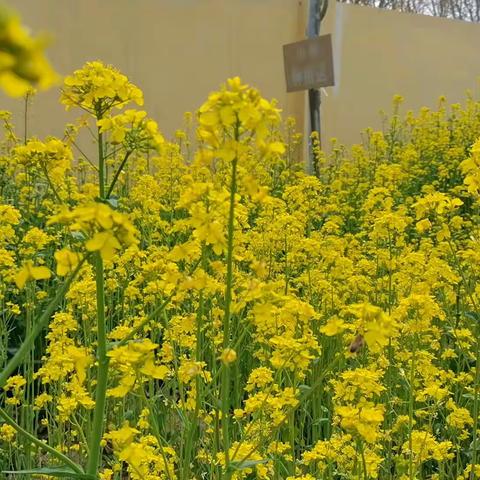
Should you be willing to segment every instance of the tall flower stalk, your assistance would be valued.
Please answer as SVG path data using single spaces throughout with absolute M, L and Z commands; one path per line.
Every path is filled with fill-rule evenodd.
M 235 198 L 237 187 L 237 167 L 238 159 L 234 158 L 232 162 L 230 190 L 230 198 L 227 237 L 227 245 L 226 268 L 227 266 L 225 293 L 223 327 L 223 348 L 225 352 L 228 349 L 231 341 L 230 325 L 231 321 L 231 308 L 233 281 L 233 262 L 234 240 L 235 202 Z M 230 369 L 228 364 L 224 363 L 222 366 L 221 389 L 222 421 L 222 426 L 223 440 L 225 452 L 225 460 L 226 478 L 230 478 L 229 454 L 230 444 L 229 422 L 230 398 Z
M 105 308 L 104 266 L 101 254 L 97 251 L 94 262 L 96 293 L 97 327 L 97 382 L 95 392 L 95 407 L 91 435 L 89 445 L 89 456 L 87 468 L 87 473 L 96 476 L 98 469 L 100 458 L 100 446 L 102 437 L 104 432 L 106 396 L 108 379 L 109 359 L 107 356 L 107 346 Z M 98 128 L 98 157 L 99 179 L 99 193 L 100 199 L 103 199 L 105 194 L 105 179 L 104 177 L 105 167 L 103 141 L 103 135 Z M 97 120 L 101 119 L 100 111 L 97 115 Z
M 105 141 L 104 132 L 109 131 L 121 141 L 127 133 L 120 120 L 113 122 L 110 115 L 112 108 L 122 106 L 131 101 L 143 104 L 142 92 L 124 76 L 111 67 L 106 67 L 100 62 L 91 62 L 65 80 L 65 87 L 62 93 L 62 102 L 68 107 L 77 106 L 87 111 L 95 118 L 97 126 L 98 166 L 99 201 L 104 202 L 109 199 L 105 196 L 106 181 Z M 99 468 L 101 456 L 101 443 L 105 427 L 105 412 L 109 371 L 109 358 L 107 354 L 107 326 L 105 306 L 105 276 L 103 256 L 113 257 L 113 251 L 107 245 L 115 246 L 120 244 L 114 235 L 107 234 L 111 238 L 103 237 L 96 242 L 94 238 L 90 247 L 94 252 L 94 260 L 93 264 L 95 273 L 97 336 L 96 340 L 97 380 L 95 391 L 95 406 L 88 448 L 89 455 L 86 473 L 96 478 Z M 129 148 L 112 181 L 107 197 L 111 195 L 119 175 L 134 148 L 145 147 L 145 142 L 151 138 L 143 134 L 143 129 L 138 129 L 137 139 L 139 143 Z M 161 138 L 154 132 L 156 125 L 150 125 L 149 133 L 155 135 L 156 142 L 160 143 Z M 127 117 L 125 121 L 145 118 L 142 112 L 131 117 Z M 103 87 L 97 87 L 97 79 L 103 77 Z M 110 88 L 104 88 L 107 82 Z M 116 131 L 111 131 L 115 125 Z M 107 221 L 107 225 L 112 223 Z

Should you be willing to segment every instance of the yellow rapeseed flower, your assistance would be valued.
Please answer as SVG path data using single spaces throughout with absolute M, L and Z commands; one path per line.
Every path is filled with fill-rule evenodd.
M 21 269 L 17 272 L 14 278 L 16 284 L 19 289 L 23 289 L 25 285 L 28 281 L 49 279 L 51 276 L 51 272 L 47 267 L 43 266 L 34 266 L 33 261 L 28 261 L 23 264 Z

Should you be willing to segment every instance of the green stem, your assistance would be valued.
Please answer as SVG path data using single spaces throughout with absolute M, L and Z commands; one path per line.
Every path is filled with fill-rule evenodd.
M 19 425 L 0 407 L 0 416 L 4 419 L 5 423 L 9 425 L 14 428 L 17 432 L 29 440 L 33 444 L 40 448 L 49 453 L 56 458 L 65 465 L 67 465 L 71 467 L 73 471 L 80 474 L 84 473 L 81 467 L 75 463 L 69 458 L 37 438 Z
M 104 273 L 103 262 L 100 253 L 97 252 L 95 262 L 96 295 L 97 311 L 97 357 L 98 367 L 97 382 L 95 396 L 95 406 L 93 422 L 93 426 L 90 439 L 87 473 L 92 475 L 96 478 L 98 470 L 101 449 L 100 446 L 103 434 L 107 386 L 108 374 L 109 360 L 107 353 L 106 322 L 105 315 Z
M 192 416 L 185 447 L 185 468 L 183 477 L 187 480 L 191 477 L 190 467 L 192 455 L 196 449 L 196 443 L 198 440 L 199 424 L 200 426 L 199 417 L 202 401 L 202 380 L 198 374 L 196 377 L 196 396 L 195 409 Z M 204 293 L 202 289 L 199 294 L 199 304 L 196 317 L 196 347 L 195 358 L 197 362 L 202 362 L 203 344 L 202 340 L 203 332 L 204 304 Z M 201 259 L 204 264 L 205 247 L 202 243 L 202 248 Z
M 409 380 L 410 384 L 409 401 L 409 440 L 408 438 L 409 446 L 409 479 L 414 480 L 413 446 L 413 425 L 414 403 L 414 392 L 415 370 L 416 341 L 415 337 L 411 355 L 410 376 Z
M 230 190 L 230 200 L 228 224 L 227 251 L 227 256 L 226 260 L 227 266 L 225 296 L 224 315 L 223 324 L 224 328 L 223 343 L 224 348 L 228 347 L 230 339 L 230 322 L 231 316 L 230 312 L 232 296 L 233 276 L 233 248 L 234 226 L 234 210 L 235 206 L 236 184 L 237 161 L 235 158 L 232 163 L 232 174 Z
M 28 144 L 27 143 L 28 135 L 28 110 L 30 93 L 27 92 L 24 99 L 24 145 Z
M 230 341 L 230 332 L 231 308 L 233 281 L 233 255 L 234 221 L 235 198 L 237 187 L 236 181 L 238 160 L 236 157 L 232 162 L 232 167 L 230 191 L 230 200 L 228 224 L 227 251 L 227 257 L 226 261 L 227 265 L 223 327 L 224 331 L 223 340 L 223 349 L 228 348 Z M 222 369 L 221 384 L 222 432 L 225 457 L 225 470 L 227 480 L 231 475 L 229 465 L 230 461 L 229 454 L 230 443 L 229 432 L 229 425 L 228 412 L 229 414 L 230 372 L 227 365 Z
M 27 383 L 26 384 L 24 402 L 21 409 L 22 414 L 20 424 L 27 431 L 34 431 L 35 426 L 34 419 L 34 413 L 32 409 L 33 401 L 35 394 L 35 387 L 33 379 L 34 362 L 35 358 L 34 352 L 35 348 L 32 348 L 23 363 L 24 377 Z M 33 326 L 34 305 L 35 287 L 33 283 L 28 283 L 26 291 L 27 298 L 26 307 L 26 335 L 28 336 Z M 31 468 L 32 455 L 31 452 L 31 444 L 27 443 L 25 447 L 26 464 L 27 468 Z
M 116 172 L 108 190 L 105 198 L 109 199 L 112 192 L 120 174 L 124 167 L 129 157 L 133 152 L 134 151 L 129 151 L 127 152 L 126 152 L 125 156 L 122 162 Z
M 101 199 L 105 199 L 105 165 L 103 147 L 103 135 L 100 131 L 100 127 L 96 127 L 98 128 L 98 158 L 99 162 L 98 166 L 99 180 L 99 195 Z M 98 120 L 102 119 L 98 116 Z
M 8 363 L 0 374 L 0 389 L 4 386 L 11 374 L 14 373 L 32 347 L 37 337 L 47 325 L 51 316 L 64 297 L 73 280 L 78 273 L 86 258 L 84 258 L 78 265 L 72 274 L 66 279 L 64 283 L 58 291 L 56 295 L 48 305 L 42 315 L 35 321 L 32 329 L 16 353 Z
M 93 419 L 93 425 L 90 438 L 87 472 L 96 478 L 100 461 L 101 443 L 103 434 L 109 361 L 107 353 L 104 281 L 104 269 L 102 257 L 98 251 L 95 258 L 96 303 L 97 313 L 97 362 L 98 366 L 96 390 L 95 391 L 95 407 Z M 99 188 L 99 198 L 105 199 L 105 161 L 103 139 L 103 135 L 99 126 L 97 126 L 98 160 Z M 99 106 L 95 109 L 97 120 L 102 119 L 102 112 Z
M 361 455 L 362 463 L 362 468 L 363 476 L 364 480 L 368 480 L 367 466 L 366 461 L 364 447 L 363 440 L 359 440 L 359 447 Z
M 49 176 L 47 167 L 46 166 L 42 161 L 41 166 L 42 170 L 46 178 L 48 184 L 55 198 L 59 204 L 63 204 L 63 202 Z
M 154 434 L 157 439 L 160 453 L 164 462 L 167 476 L 167 480 L 172 480 L 172 476 L 170 472 L 168 460 L 165 450 L 163 446 L 166 442 L 162 436 L 158 424 L 158 417 L 154 413 L 155 409 L 151 398 L 147 398 L 143 389 L 142 389 L 141 393 L 144 401 L 148 407 L 150 423 Z
M 296 459 L 295 450 L 295 411 L 291 410 L 288 415 L 288 431 L 290 447 L 292 459 L 290 463 L 291 476 L 295 477 L 296 473 L 296 464 L 295 457 Z

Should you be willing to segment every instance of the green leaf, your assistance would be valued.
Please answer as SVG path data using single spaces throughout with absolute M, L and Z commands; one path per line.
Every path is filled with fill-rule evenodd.
M 80 241 L 84 241 L 86 238 L 85 234 L 83 232 L 79 231 L 73 231 L 70 233 L 73 238 Z
M 312 423 L 312 425 L 319 425 L 323 423 L 327 423 L 330 422 L 330 418 L 321 418 L 317 420 Z
M 89 474 L 83 473 L 78 473 L 73 470 L 66 467 L 44 467 L 40 468 L 27 470 L 13 471 L 4 471 L 1 473 L 16 475 L 50 475 L 50 476 L 67 478 L 83 480 L 95 480 L 95 477 Z
M 106 203 L 110 205 L 113 209 L 118 209 L 119 203 L 117 198 L 115 197 L 111 197 L 107 199 L 106 198 Z
M 301 393 L 309 393 L 312 389 L 312 387 L 308 385 L 302 384 L 298 386 L 298 390 L 299 389 Z
M 266 463 L 269 460 L 265 459 L 260 459 L 262 460 L 251 460 L 239 461 L 235 462 L 235 461 L 230 462 L 230 467 L 234 470 L 242 470 L 244 469 L 251 468 L 257 465 Z
M 478 322 L 479 320 L 479 316 L 477 312 L 473 311 L 467 311 L 463 313 L 465 314 L 464 315 L 471 320 Z

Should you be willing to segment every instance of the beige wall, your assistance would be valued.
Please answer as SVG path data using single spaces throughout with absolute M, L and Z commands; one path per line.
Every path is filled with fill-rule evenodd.
M 304 92 L 286 94 L 283 65 L 282 45 L 304 38 L 308 0 L 10 0 L 33 31 L 45 30 L 55 35 L 49 58 L 61 74 L 68 74 L 88 60 L 99 59 L 114 64 L 145 92 L 145 108 L 158 122 L 162 131 L 168 136 L 181 126 L 183 112 L 197 108 L 211 91 L 230 76 L 239 75 L 247 82 L 261 89 L 264 96 L 277 98 L 286 115 L 294 115 L 301 125 L 309 126 Z M 439 95 L 446 95 L 450 102 L 462 101 L 466 89 L 478 90 L 480 25 L 443 19 L 394 12 L 338 3 L 330 1 L 329 10 L 320 33 L 333 33 L 336 85 L 322 94 L 322 117 L 324 146 L 328 145 L 327 138 L 336 137 L 346 144 L 360 142 L 360 131 L 369 126 L 381 129 L 379 110 L 390 111 L 392 95 L 398 93 L 407 98 L 403 110 L 436 105 Z M 30 131 L 41 137 L 48 134 L 61 135 L 66 121 L 75 115 L 65 113 L 57 101 L 58 88 L 38 95 L 30 114 Z M 22 103 L 1 96 L 0 108 L 14 109 L 19 125 L 19 133 L 23 133 Z
M 480 41 L 480 25 L 464 22 L 396 12 L 352 5 L 330 2 L 328 15 L 322 27 L 322 33 L 333 33 L 336 85 L 326 89 L 327 96 L 323 94 L 322 118 L 324 139 L 335 137 L 348 144 L 361 142 L 360 131 L 369 126 L 380 130 L 381 122 L 378 112 L 383 109 L 390 113 L 392 97 L 399 93 L 406 98 L 401 111 L 416 110 L 423 106 L 435 107 L 439 96 L 445 95 L 450 103 L 463 101 L 467 89 L 471 90 L 478 96 L 479 91 L 480 63 L 479 53 Z
M 277 99 L 286 114 L 295 116 L 299 124 L 303 125 L 304 93 L 287 94 L 284 81 L 282 45 L 304 38 L 307 0 L 10 0 L 10 5 L 16 8 L 23 17 L 23 22 L 35 32 L 46 31 L 54 35 L 54 42 L 49 50 L 49 56 L 56 69 L 65 76 L 89 60 L 100 59 L 117 67 L 145 92 L 145 109 L 158 121 L 161 131 L 168 136 L 182 126 L 183 113 L 198 108 L 210 91 L 214 90 L 229 77 L 238 75 L 245 81 L 259 88 L 264 96 Z M 65 121 L 74 117 L 65 113 L 57 101 L 58 88 L 38 95 L 31 111 L 30 131 L 41 137 L 48 134 L 61 135 Z M 14 110 L 17 120 L 21 119 L 22 103 L 1 96 L 0 108 Z M 19 125 L 19 132 L 23 134 L 23 127 Z

